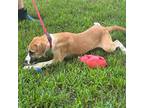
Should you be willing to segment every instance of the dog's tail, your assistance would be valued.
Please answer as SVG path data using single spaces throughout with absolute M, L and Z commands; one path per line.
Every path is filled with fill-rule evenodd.
M 115 31 L 113 30 L 122 31 L 126 31 L 126 28 L 120 26 L 114 25 L 115 26 L 110 26 L 105 28 L 110 32 Z

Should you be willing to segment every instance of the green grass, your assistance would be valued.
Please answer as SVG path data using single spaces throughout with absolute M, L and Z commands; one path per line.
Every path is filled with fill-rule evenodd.
M 39 23 L 26 20 L 18 23 L 19 29 L 18 35 L 20 40 L 18 41 L 19 47 L 19 52 L 18 56 L 19 66 L 18 65 L 19 73 L 18 83 L 19 85 L 18 90 L 19 98 L 19 107 L 22 108 L 59 108 L 125 108 L 126 106 L 125 85 L 126 87 L 126 73 L 125 60 L 126 58 L 119 49 L 113 53 L 109 54 L 100 49 L 87 52 L 90 54 L 100 55 L 105 57 L 109 65 L 106 69 L 90 69 L 84 64 L 80 62 L 76 57 L 72 57 L 64 61 L 64 62 L 52 65 L 44 69 L 42 73 L 37 73 L 33 70 L 23 70 L 22 67 L 23 62 L 26 55 L 26 49 L 28 44 L 34 36 L 43 34 L 42 28 Z M 48 4 L 45 0 L 36 0 L 40 11 L 44 21 L 45 25 L 50 33 L 60 32 L 64 31 L 73 32 L 81 32 L 92 26 L 94 22 L 98 22 L 105 26 L 118 24 L 117 25 L 125 26 L 126 17 L 125 12 L 125 0 L 69 0 L 48 0 Z M 121 41 L 126 46 L 126 34 L 122 32 L 113 32 L 112 34 L 113 40 L 117 39 Z M 27 8 L 30 15 L 35 16 L 37 15 L 31 3 L 31 0 L 24 0 Z

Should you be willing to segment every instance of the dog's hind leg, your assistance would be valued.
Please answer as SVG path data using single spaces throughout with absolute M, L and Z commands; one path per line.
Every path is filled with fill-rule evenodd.
M 126 49 L 124 45 L 118 40 L 115 40 L 114 43 L 116 47 L 116 48 L 120 48 L 122 52 L 126 54 Z
M 120 48 L 121 51 L 125 54 L 126 54 L 126 49 L 122 43 L 118 40 L 116 40 L 113 42 L 105 45 L 105 47 L 101 47 L 107 52 L 113 52 L 117 49 L 115 48 Z
M 101 26 L 100 23 L 96 22 L 94 22 L 94 25 L 99 26 Z
M 100 46 L 104 51 L 109 52 L 113 52 L 117 49 L 115 48 L 120 48 L 123 53 L 126 53 L 126 49 L 122 43 L 118 40 L 115 40 L 113 43 L 111 36 L 108 32 L 105 32 L 105 33 L 102 38 L 102 40 Z

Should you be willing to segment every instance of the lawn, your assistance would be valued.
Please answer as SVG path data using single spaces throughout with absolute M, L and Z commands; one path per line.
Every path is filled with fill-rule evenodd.
M 105 57 L 109 65 L 107 68 L 101 69 L 89 69 L 85 64 L 81 63 L 77 57 L 73 57 L 67 58 L 64 62 L 55 64 L 48 67 L 44 69 L 42 73 L 38 73 L 33 70 L 23 70 L 22 67 L 23 62 L 26 55 L 26 49 L 28 44 L 34 36 L 43 34 L 43 31 L 39 23 L 25 20 L 18 23 L 19 32 L 18 33 L 18 47 L 19 51 L 18 57 L 19 65 L 18 67 L 19 71 L 18 76 L 19 74 L 18 80 L 19 108 L 68 108 L 126 108 L 126 98 L 125 94 L 126 88 L 126 68 L 125 64 L 126 60 L 126 56 L 118 49 L 113 53 L 108 54 L 101 49 L 96 49 L 87 53 L 87 54 L 91 54 L 100 55 Z M 60 32 L 65 31 L 78 33 L 83 31 L 92 26 L 94 22 L 98 22 L 104 26 L 113 25 L 120 25 L 125 27 L 126 23 L 126 19 L 125 10 L 126 7 L 125 0 L 48 0 L 47 4 L 46 0 L 36 0 L 40 11 L 44 21 L 45 25 L 50 33 Z M 126 33 L 122 32 L 115 31 L 111 33 L 113 40 L 117 39 L 121 41 L 126 46 Z M 24 0 L 27 9 L 29 14 L 33 16 L 37 17 L 36 13 L 32 5 L 31 0 Z M 51 53 L 49 57 L 51 59 Z

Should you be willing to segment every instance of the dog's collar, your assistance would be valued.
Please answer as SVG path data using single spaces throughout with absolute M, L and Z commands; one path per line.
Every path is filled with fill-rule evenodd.
M 47 33 L 49 32 L 45 33 L 49 42 L 50 46 L 51 49 L 52 47 L 52 39 L 49 33 Z

